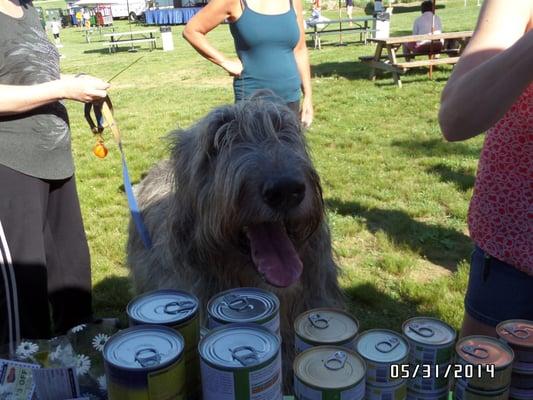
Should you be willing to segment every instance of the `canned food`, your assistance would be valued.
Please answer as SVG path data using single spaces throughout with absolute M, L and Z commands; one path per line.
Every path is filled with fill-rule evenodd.
M 405 382 L 401 382 L 401 383 L 395 386 L 381 386 L 379 387 L 368 384 L 366 385 L 365 394 L 365 400 L 405 400 L 407 395 L 407 387 Z
M 402 330 L 410 345 L 410 364 L 439 365 L 448 363 L 452 360 L 453 354 L 453 346 L 456 339 L 456 333 L 454 329 L 444 322 L 437 319 L 426 317 L 416 317 L 403 322 Z
M 185 400 L 185 368 L 183 359 L 184 345 L 183 337 L 176 331 L 164 326 L 136 326 L 121 331 L 112 336 L 104 346 L 103 354 L 109 400 L 147 400 L 162 399 Z
M 280 341 L 279 337 L 264 327 L 254 324 L 234 324 L 223 326 L 210 331 L 200 342 L 199 349 L 201 360 L 201 368 L 203 400 L 258 400 L 263 399 L 282 400 L 282 383 Z
M 429 392 L 419 392 L 412 390 L 408 388 L 407 391 L 407 395 L 406 400 L 448 400 L 449 396 L 449 392 L 447 388 L 443 390 L 439 391 Z
M 406 366 L 408 362 L 409 350 L 409 344 L 403 337 L 395 332 L 388 330 L 374 329 L 366 331 L 359 335 L 356 342 L 356 349 L 358 353 L 366 362 L 366 379 L 367 383 L 377 386 L 396 386 L 403 381 L 400 373 L 391 374 L 393 365 L 398 368 L 403 365 Z
M 187 398 L 194 399 L 199 397 L 200 378 L 199 358 L 197 348 L 200 337 L 199 316 L 199 300 L 193 295 L 187 292 L 175 290 L 158 290 L 143 294 L 130 301 L 127 307 L 127 312 L 131 326 L 140 325 L 163 325 L 175 329 L 183 336 L 185 343 L 184 359 L 186 366 L 186 376 Z
M 508 345 L 494 338 L 486 336 L 469 336 L 460 340 L 456 345 L 457 362 L 465 366 L 464 370 L 466 371 L 466 366 L 472 365 L 480 368 L 474 368 L 475 372 L 471 377 L 459 379 L 457 382 L 470 388 L 486 391 L 498 391 L 509 386 L 512 372 L 512 364 L 514 356 L 513 351 Z
M 532 400 L 533 398 L 533 390 L 529 389 L 524 389 L 516 388 L 511 386 L 509 390 L 509 398 L 517 400 Z
M 363 359 L 353 351 L 338 346 L 317 346 L 305 350 L 296 357 L 293 365 L 294 375 L 294 391 L 296 400 L 346 399 L 354 400 L 362 400 L 365 395 L 365 383 L 366 367 Z
M 323 345 L 338 346 L 344 347 L 351 350 L 355 350 L 355 340 L 358 331 L 359 325 L 357 320 L 349 314 L 339 309 L 327 308 L 319 308 L 304 312 L 297 317 L 294 323 L 295 337 L 295 349 L 297 354 L 311 347 Z
M 434 369 L 430 371 L 424 371 L 425 366 L 422 368 L 419 367 L 418 371 L 415 376 L 408 380 L 407 384 L 409 389 L 419 392 L 428 392 L 432 393 L 446 391 L 449 389 L 450 375 L 445 372 L 451 369 L 450 364 L 445 364 L 439 365 Z M 417 367 L 411 366 L 411 371 Z
M 533 363 L 533 321 L 514 319 L 516 320 L 508 320 L 497 324 L 496 331 L 501 340 L 505 342 L 513 349 L 515 356 L 515 363 Z
M 469 387 L 461 381 L 457 381 L 456 384 L 453 398 L 457 400 L 507 400 L 509 397 L 509 386 L 498 390 L 480 390 Z
M 213 297 L 208 303 L 207 307 L 208 315 L 208 328 L 211 329 L 230 323 L 254 323 L 265 327 L 271 331 L 279 335 L 280 331 L 279 306 L 279 300 L 273 293 L 257 288 L 238 288 L 222 292 Z
M 524 370 L 513 368 L 511 379 L 511 386 L 515 388 L 526 389 L 533 390 L 533 370 Z M 532 365 L 533 368 L 533 364 Z

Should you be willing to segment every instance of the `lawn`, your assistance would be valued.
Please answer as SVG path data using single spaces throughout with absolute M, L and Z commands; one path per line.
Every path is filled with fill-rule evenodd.
M 399 329 L 403 320 L 416 314 L 442 318 L 456 328 L 460 327 L 471 246 L 465 221 L 482 138 L 454 144 L 443 142 L 437 120 L 440 94 L 452 69 L 446 66 L 437 68 L 432 81 L 428 79 L 426 70 L 413 71 L 404 77 L 402 90 L 395 87 L 389 74 L 373 82 L 368 80 L 369 69 L 357 61 L 359 56 L 373 54 L 374 47 L 353 42 L 355 36 L 345 35 L 348 46 L 335 46 L 336 36 L 327 36 L 321 51 L 310 50 L 316 119 L 306 134 L 315 164 L 321 176 L 337 258 L 342 270 L 341 283 L 349 297 L 351 310 L 365 329 L 377 327 Z M 223 71 L 201 58 L 181 37 L 181 25 L 173 28 L 174 52 L 148 51 L 145 46 L 136 53 L 121 51 L 110 55 L 97 32 L 88 44 L 79 28 L 63 29 L 62 73 L 88 73 L 108 79 L 142 56 L 138 62 L 114 79 L 110 93 L 115 107 L 115 116 L 121 128 L 132 180 L 137 183 L 151 166 L 168 155 L 164 135 L 177 127 L 187 127 L 214 107 L 232 101 L 231 80 Z M 83 118 L 82 104 L 69 102 L 78 188 L 92 259 L 95 309 L 99 316 L 124 316 L 124 308 L 131 296 L 125 264 L 125 245 L 129 213 L 123 188 L 119 152 L 108 135 L 106 140 L 111 152 L 105 160 L 96 159 L 91 152 L 94 140 Z M 473 29 L 479 9 L 473 0 L 464 8 L 462 0 L 439 1 L 438 12 L 447 31 Z M 414 4 L 396 8 L 392 20 L 392 34 L 407 33 L 418 12 Z M 233 53 L 233 43 L 227 26 L 220 26 L 208 36 L 223 52 Z M 122 20 L 117 24 L 120 29 L 129 29 Z

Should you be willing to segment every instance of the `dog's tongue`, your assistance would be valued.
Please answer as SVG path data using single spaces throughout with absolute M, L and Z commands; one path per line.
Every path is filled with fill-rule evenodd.
M 282 287 L 288 287 L 298 280 L 303 270 L 303 265 L 292 243 L 284 229 L 280 225 L 269 223 L 258 224 L 248 228 L 248 237 L 250 241 L 253 262 L 254 262 L 259 272 L 263 274 L 268 283 L 275 286 Z

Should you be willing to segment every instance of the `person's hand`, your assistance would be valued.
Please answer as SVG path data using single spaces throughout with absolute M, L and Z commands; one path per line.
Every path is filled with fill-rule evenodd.
M 304 97 L 302 104 L 300 115 L 301 121 L 302 126 L 306 129 L 310 127 L 312 123 L 314 114 L 314 112 L 311 98 Z
M 62 94 L 62 98 L 74 100 L 86 103 L 91 102 L 97 102 L 103 99 L 107 96 L 107 90 L 110 86 L 110 84 L 98 78 L 88 75 L 78 75 L 74 76 L 70 75 L 64 75 L 58 82 Z
M 240 60 L 226 60 L 221 63 L 221 67 L 228 72 L 230 76 L 238 77 L 242 74 L 243 66 Z

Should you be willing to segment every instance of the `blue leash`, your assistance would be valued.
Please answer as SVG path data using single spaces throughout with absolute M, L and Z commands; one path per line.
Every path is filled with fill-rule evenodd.
M 150 250 L 153 246 L 149 233 L 145 225 L 134 194 L 130 178 L 125 155 L 121 140 L 120 132 L 113 116 L 113 106 L 108 95 L 102 104 L 91 104 L 89 103 L 85 105 L 85 117 L 90 126 L 93 133 L 99 133 L 103 132 L 103 123 L 104 117 L 112 132 L 121 154 L 123 178 L 124 185 L 130 212 L 137 230 L 146 249 Z M 90 115 L 91 106 L 94 108 L 97 124 L 95 124 Z

